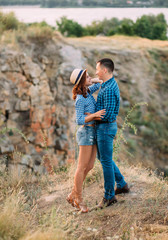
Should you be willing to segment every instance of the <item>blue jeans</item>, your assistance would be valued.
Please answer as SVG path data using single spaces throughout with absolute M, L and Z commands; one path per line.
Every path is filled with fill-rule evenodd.
M 117 184 L 117 188 L 123 188 L 126 183 L 123 176 L 120 172 L 119 168 L 116 165 L 112 158 L 113 154 L 113 140 L 116 135 L 117 131 L 117 123 L 115 122 L 113 123 L 104 123 L 96 125 L 96 134 L 97 140 L 98 154 L 98 158 L 102 164 L 104 177 L 104 183 L 105 193 L 104 197 L 109 200 L 113 198 L 115 194 L 115 189 L 114 191 L 115 184 L 115 180 Z

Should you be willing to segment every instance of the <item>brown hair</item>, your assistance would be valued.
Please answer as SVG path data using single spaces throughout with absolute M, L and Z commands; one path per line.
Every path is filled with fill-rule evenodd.
M 96 63 L 101 63 L 99 64 L 107 68 L 109 72 L 113 72 L 114 70 L 114 63 L 111 59 L 107 58 L 104 58 L 100 60 Z
M 77 94 L 82 95 L 83 95 L 84 99 L 85 98 L 87 97 L 87 93 L 91 91 L 85 87 L 86 77 L 86 71 L 85 71 L 82 76 L 81 80 L 80 80 L 79 84 L 76 84 L 73 88 L 72 92 L 73 94 L 72 99 L 75 100 L 77 96 Z

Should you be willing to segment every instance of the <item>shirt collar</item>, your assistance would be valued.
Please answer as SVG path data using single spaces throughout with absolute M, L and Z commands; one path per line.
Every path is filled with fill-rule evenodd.
M 114 75 L 113 77 L 106 81 L 107 82 L 102 83 L 101 89 L 102 88 L 103 88 L 107 85 L 112 81 L 114 80 Z

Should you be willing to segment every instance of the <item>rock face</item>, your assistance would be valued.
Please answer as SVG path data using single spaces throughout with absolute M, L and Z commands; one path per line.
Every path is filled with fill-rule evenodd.
M 70 74 L 75 67 L 83 67 L 84 63 L 80 50 L 68 45 L 59 43 L 51 42 L 42 53 L 42 49 L 37 47 L 35 53 L 31 56 L 19 51 L 10 50 L 6 48 L 0 48 L 0 104 L 1 118 L 0 127 L 6 126 L 11 136 L 6 133 L 2 136 L 2 142 L 0 148 L 0 155 L 8 154 L 14 151 L 17 144 L 17 150 L 29 157 L 22 157 L 22 163 L 29 166 L 29 158 L 32 157 L 33 163 L 32 168 L 36 168 L 36 165 L 40 165 L 45 152 L 49 155 L 53 165 L 62 164 L 70 157 L 73 151 L 73 138 L 75 127 L 73 102 L 71 99 L 71 85 L 69 81 Z M 25 136 L 28 142 L 25 142 L 15 129 L 19 129 Z M 74 62 L 71 58 L 72 54 L 74 57 Z
M 74 159 L 75 143 L 75 122 L 74 103 L 72 99 L 72 86 L 69 80 L 70 74 L 74 68 L 87 68 L 90 74 L 94 76 L 95 72 L 95 64 L 98 59 L 104 57 L 109 57 L 113 58 L 116 66 L 114 75 L 118 80 L 121 92 L 121 109 L 126 108 L 138 101 L 151 101 L 151 95 L 156 95 L 156 101 L 161 101 L 158 95 L 157 88 L 153 87 L 156 71 L 151 71 L 151 63 L 147 54 L 147 56 L 140 51 L 117 50 L 111 49 L 99 49 L 99 52 L 93 47 L 84 46 L 76 47 L 67 42 L 56 39 L 46 43 L 46 46 L 31 42 L 24 45 L 20 46 L 20 50 L 15 50 L 5 47 L 0 47 L 0 110 L 1 116 L 0 121 L 1 137 L 0 152 L 2 160 L 7 159 L 12 165 L 14 161 L 21 165 L 27 166 L 35 171 L 42 173 L 45 170 L 41 167 L 46 153 L 54 167 L 59 164 L 63 165 L 67 161 L 71 161 Z M 22 157 L 16 157 L 6 158 L 6 156 L 10 156 L 13 151 L 24 153 Z M 160 109 L 163 115 L 165 113 Z M 142 127 L 138 129 L 142 131 Z

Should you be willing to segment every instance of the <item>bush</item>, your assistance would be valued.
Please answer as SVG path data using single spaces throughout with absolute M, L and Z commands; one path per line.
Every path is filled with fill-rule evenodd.
M 75 36 L 80 37 L 86 35 L 85 30 L 80 24 L 72 20 L 67 19 L 65 16 L 63 16 L 60 21 L 56 21 L 56 23 L 58 27 L 58 31 L 59 31 L 65 36 L 70 37 Z
M 1 12 L 0 13 L 0 24 L 1 28 L 0 28 L 2 31 L 9 30 L 18 29 L 19 25 L 19 22 L 15 16 L 16 15 L 12 12 L 5 14 Z
M 52 39 L 53 33 L 53 31 L 51 27 L 45 26 L 47 27 L 32 26 L 28 28 L 27 31 L 27 35 L 28 39 L 35 41 L 39 41 L 37 42 L 42 43 L 51 39 Z
M 134 25 L 134 30 L 135 34 L 141 37 L 143 37 L 151 39 L 158 39 L 163 40 L 167 39 L 166 32 L 167 34 L 167 24 L 165 18 L 163 14 L 160 14 L 156 16 L 152 15 L 143 15 L 141 18 L 137 19 L 136 23 Z
M 32 26 L 41 27 L 48 27 L 54 30 L 55 30 L 55 27 L 50 26 L 46 21 L 42 21 L 40 22 L 36 22 L 28 24 L 28 26 Z
M 134 35 L 134 31 L 133 26 L 134 28 L 134 22 L 130 19 L 129 19 L 126 18 L 122 20 L 120 26 L 118 28 L 118 33 L 131 36 Z
M 108 19 L 105 18 L 103 21 L 93 21 L 91 25 L 87 25 L 86 28 L 86 33 L 89 35 L 97 35 L 102 34 L 108 36 L 116 34 L 119 26 L 120 25 L 120 21 L 116 18 L 112 18 L 108 20 Z

